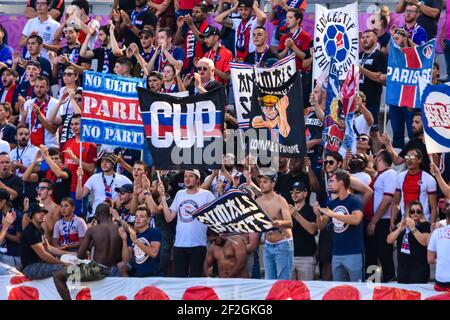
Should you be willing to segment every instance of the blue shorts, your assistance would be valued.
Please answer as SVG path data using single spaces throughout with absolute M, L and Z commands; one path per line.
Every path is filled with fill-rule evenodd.
M 38 263 L 34 263 L 30 265 L 29 265 L 24 268 L 22 272 L 30 279 L 33 280 L 45 279 L 46 278 L 52 277 L 55 272 L 64 268 L 66 267 L 62 264 L 58 264 Z

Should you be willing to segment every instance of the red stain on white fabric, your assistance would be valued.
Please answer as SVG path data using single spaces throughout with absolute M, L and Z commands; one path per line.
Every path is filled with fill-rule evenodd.
M 376 287 L 373 292 L 373 300 L 421 300 L 421 295 L 419 292 L 415 291 L 398 288 L 388 287 Z
M 219 300 L 219 298 L 215 291 L 212 288 L 204 286 L 195 286 L 187 289 L 186 290 L 182 297 L 182 300 Z
M 322 300 L 360 300 L 360 294 L 357 288 L 347 285 L 342 285 L 344 286 L 339 286 L 332 288 L 328 291 L 325 294 L 322 298 Z
M 273 284 L 271 289 L 269 293 L 266 298 L 266 300 L 310 300 L 310 292 L 308 288 L 304 283 L 300 281 L 284 280 L 280 280 Z
M 91 292 L 89 288 L 84 288 L 78 292 L 76 296 L 76 300 L 92 300 L 91 296 Z
M 168 296 L 165 292 L 158 288 L 154 286 L 148 286 L 143 288 L 137 292 L 134 298 L 134 300 L 170 300 Z
M 21 286 L 13 288 L 10 292 L 8 296 L 8 300 L 39 300 L 39 292 L 37 288 L 26 286 Z

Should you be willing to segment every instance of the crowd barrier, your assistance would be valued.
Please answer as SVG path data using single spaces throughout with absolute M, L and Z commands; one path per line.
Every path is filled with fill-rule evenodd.
M 72 298 L 78 300 L 450 300 L 450 292 L 443 293 L 435 290 L 433 284 L 417 284 L 405 285 L 393 283 L 388 284 L 312 281 L 303 281 L 237 279 L 202 278 L 106 278 L 100 281 L 82 283 L 70 289 Z M 37 281 L 30 281 L 22 276 L 0 276 L 0 300 L 60 300 L 59 296 L 51 278 Z

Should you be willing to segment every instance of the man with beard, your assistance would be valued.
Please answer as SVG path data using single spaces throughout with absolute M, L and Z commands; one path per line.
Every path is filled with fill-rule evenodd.
M 201 207 L 211 202 L 215 199 L 214 195 L 209 191 L 200 188 L 200 180 L 201 176 L 198 170 L 194 169 L 184 171 L 184 184 L 186 189 L 178 191 L 170 207 L 168 206 L 165 194 L 165 187 L 161 182 L 158 189 L 161 196 L 161 200 L 166 221 L 170 222 L 177 218 L 175 242 L 173 250 L 174 277 L 201 277 L 203 273 L 203 264 L 207 251 L 207 240 L 206 231 L 207 227 L 192 216 L 192 213 Z
M 379 121 L 379 114 L 381 98 L 382 88 L 386 81 L 387 63 L 387 57 L 377 48 L 378 40 L 376 33 L 372 30 L 366 30 L 362 35 L 362 47 L 363 51 L 359 54 L 361 73 L 360 71 L 359 88 L 365 95 L 365 107 L 369 110 L 373 117 L 373 124 L 371 130 L 371 135 L 373 140 L 376 141 L 375 136 L 376 132 L 379 131 L 378 125 Z M 374 149 L 378 150 L 380 146 L 376 145 Z
M 394 165 L 400 165 L 405 163 L 405 156 L 408 151 L 415 149 L 419 149 L 423 155 L 428 155 L 426 146 L 425 141 L 424 131 L 422 119 L 420 111 L 416 111 L 413 117 L 412 124 L 413 136 L 403 148 L 399 154 L 396 153 L 388 135 L 384 133 L 381 137 L 381 141 L 386 147 L 389 151 L 393 153 L 394 157 Z M 428 156 L 422 158 L 421 169 L 427 172 L 430 172 L 430 160 Z
M 215 21 L 225 27 L 233 28 L 236 32 L 235 37 L 235 61 L 242 62 L 249 53 L 255 50 L 252 38 L 254 29 L 258 26 L 264 26 L 267 17 L 264 12 L 260 9 L 257 1 L 249 0 L 239 0 L 241 1 L 236 1 L 232 8 L 223 12 L 215 17 Z M 240 14 L 240 18 L 236 18 L 228 19 L 227 17 L 231 14 L 238 11 Z M 254 15 L 251 14 L 253 10 Z
M 84 70 L 90 69 L 90 62 L 86 59 L 80 56 L 80 52 L 81 46 L 78 40 L 79 29 L 72 27 L 66 27 L 64 32 L 66 40 L 67 45 L 63 47 L 57 52 L 57 56 L 53 53 L 49 54 L 51 61 L 53 65 L 52 74 L 53 78 L 58 80 L 60 87 L 65 86 L 64 78 L 63 73 L 66 67 L 70 65 L 80 74 L 82 74 Z
M 265 272 L 265 279 L 271 280 L 275 279 L 282 280 L 290 280 L 292 275 L 293 267 L 293 253 L 294 255 L 292 228 L 293 226 L 289 205 L 285 199 L 274 191 L 276 180 L 276 174 L 267 174 L 258 176 L 260 180 L 260 188 L 263 195 L 255 199 L 257 203 L 266 214 L 270 216 L 273 222 L 273 227 L 279 230 L 266 233 L 266 237 L 263 256 Z
M 89 42 L 92 36 L 91 32 L 87 33 L 86 38 L 80 50 L 80 56 L 86 59 L 92 59 L 97 60 L 97 68 L 96 72 L 108 73 L 112 73 L 115 65 L 116 58 L 112 51 L 110 39 L 110 26 L 106 25 L 101 27 L 99 31 L 98 38 L 100 46 L 92 50 L 89 49 Z
M 216 261 L 218 268 L 218 274 L 219 278 L 248 278 L 249 276 L 247 269 L 247 257 L 246 242 L 242 236 L 235 236 L 228 238 L 222 237 L 217 233 L 210 229 L 207 229 L 207 238 L 211 245 L 209 246 L 207 255 L 203 265 L 204 275 L 208 277 L 211 273 L 210 269 Z
M 12 168 L 17 175 L 21 177 L 28 167 L 32 164 L 36 157 L 37 152 L 40 150 L 35 146 L 30 143 L 30 132 L 28 128 L 24 125 L 18 125 L 16 133 L 17 147 L 10 152 L 10 156 L 12 161 Z
M 48 119 L 53 109 L 57 107 L 58 101 L 54 98 L 49 96 L 48 93 L 50 86 L 49 79 L 43 76 L 39 76 L 36 80 L 34 87 L 36 98 L 34 99 L 27 100 L 20 111 L 19 123 L 22 125 L 27 125 L 30 129 L 31 133 L 30 138 L 32 144 L 36 146 L 43 144 L 49 147 L 58 147 L 58 138 L 57 127 L 51 123 Z
M 3 104 L 5 103 L 0 103 L 0 140 L 1 140 L 8 143 L 11 150 L 15 148 L 17 143 L 16 138 L 16 126 L 8 122 L 8 119 L 11 114 L 11 108 L 9 103 Z
M 208 25 L 207 18 L 207 9 L 205 5 L 200 3 L 194 6 L 192 10 L 192 16 L 188 14 L 184 16 L 180 16 L 177 20 L 177 31 L 174 38 L 175 43 L 179 44 L 184 42 L 184 50 L 186 54 L 184 61 L 182 73 L 192 73 L 195 67 L 194 60 L 197 60 L 203 57 L 204 53 L 206 52 L 206 48 L 204 44 L 204 40 L 200 36 L 206 29 Z M 185 22 L 189 29 L 184 28 Z
M 419 5 L 412 3 L 408 3 L 405 8 L 404 15 L 405 24 L 403 27 L 408 33 L 411 40 L 417 45 L 421 45 L 427 43 L 427 33 L 425 29 L 417 23 L 417 19 L 419 18 L 420 14 Z
M 15 71 L 6 67 L 0 68 L 0 73 L 2 84 L 2 88 L 0 88 L 0 103 L 4 104 L 9 102 L 10 108 L 15 105 L 16 101 L 13 99 L 17 84 L 16 80 L 18 75 Z M 13 110 L 10 110 L 10 114 L 11 112 Z
M 162 237 L 161 231 L 150 224 L 151 214 L 150 209 L 145 206 L 141 206 L 137 208 L 136 216 L 136 220 L 134 225 L 135 229 L 127 226 L 119 228 L 119 234 L 122 240 L 122 261 L 118 266 L 122 276 L 147 277 L 158 276 L 160 260 L 159 254 L 161 245 Z M 129 232 L 129 238 L 127 234 Z
M 23 190 L 23 183 L 22 179 L 13 173 L 11 169 L 11 161 L 10 157 L 8 153 L 2 152 L 0 155 L 0 188 L 5 189 L 9 194 L 14 208 L 21 208 L 22 206 L 21 202 L 21 198 Z
M 437 216 L 437 191 L 435 179 L 428 173 L 421 170 L 421 164 L 424 158 L 422 152 L 418 149 L 410 149 L 405 156 L 407 169 L 398 175 L 396 183 L 396 191 L 394 196 L 391 214 L 391 231 L 395 229 L 395 226 L 398 221 L 398 218 L 402 218 L 405 213 L 405 209 L 411 201 L 419 199 L 423 207 L 425 218 L 432 224 L 436 222 Z
M 258 67 L 269 67 L 275 63 L 278 59 L 278 55 L 272 51 L 272 50 L 267 44 L 267 31 L 264 26 L 257 26 L 253 31 L 253 43 L 255 47 L 255 50 L 251 52 L 245 57 L 244 62 Z
M 205 58 L 201 58 L 198 62 L 197 67 L 198 73 L 194 73 L 194 77 L 189 74 L 184 78 L 184 82 L 185 86 L 191 95 L 196 95 L 207 92 L 219 86 L 219 85 L 214 79 L 214 63 L 211 59 Z
M 115 202 L 117 206 L 117 210 L 121 220 L 133 226 L 135 222 L 135 215 L 130 213 L 131 203 L 132 198 L 134 191 L 133 184 L 125 184 L 120 187 L 115 188 L 115 191 L 119 194 Z
M 24 59 L 20 57 L 14 60 L 13 68 L 17 71 L 20 77 L 21 77 L 19 83 L 27 80 L 25 71 L 28 61 L 34 61 L 38 62 L 41 66 L 41 74 L 47 77 L 51 78 L 52 67 L 50 61 L 46 58 L 41 55 L 41 51 L 43 43 L 43 39 L 39 35 L 35 34 L 28 37 L 26 44 L 29 55 L 29 57 Z

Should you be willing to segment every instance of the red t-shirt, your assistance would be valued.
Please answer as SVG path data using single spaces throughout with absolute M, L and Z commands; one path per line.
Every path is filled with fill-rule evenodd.
M 216 51 L 209 50 L 204 56 L 205 57 L 210 59 L 214 61 L 215 67 L 219 70 L 223 72 L 229 72 L 230 70 L 230 64 L 233 60 L 233 56 L 232 52 L 223 46 L 221 45 L 216 53 Z M 221 84 L 227 85 L 227 81 L 224 80 L 216 75 L 215 76 L 215 81 Z
M 179 9 L 184 10 L 192 10 L 194 6 L 202 2 L 200 1 L 202 0 L 179 0 Z
M 97 148 L 95 144 L 87 142 L 82 142 L 82 162 L 87 163 L 94 164 L 97 153 Z M 63 152 L 64 156 L 64 163 L 67 168 L 71 171 L 72 175 L 71 192 L 76 192 L 77 180 L 78 179 L 77 174 L 78 166 L 67 154 Z M 72 150 L 76 157 L 80 160 L 80 143 L 76 141 L 75 137 L 66 141 L 62 151 L 68 150 Z M 89 177 L 88 173 L 85 170 L 84 173 L 82 182 L 83 186 Z
M 422 172 L 420 172 L 414 175 L 406 174 L 403 184 L 403 193 L 404 207 L 406 208 L 409 203 L 414 200 L 419 200 L 420 198 L 420 183 L 422 175 Z
M 306 53 L 309 50 L 312 39 L 312 38 L 308 33 L 303 30 L 302 30 L 293 38 L 294 35 L 291 33 L 285 34 L 281 36 L 278 49 L 280 51 L 284 50 L 286 48 L 285 43 L 286 39 L 291 38 L 293 39 L 296 46 L 302 51 Z M 309 68 L 306 69 L 302 67 L 302 62 L 304 61 L 297 56 L 296 57 L 296 64 L 297 70 L 308 71 L 311 69 Z

